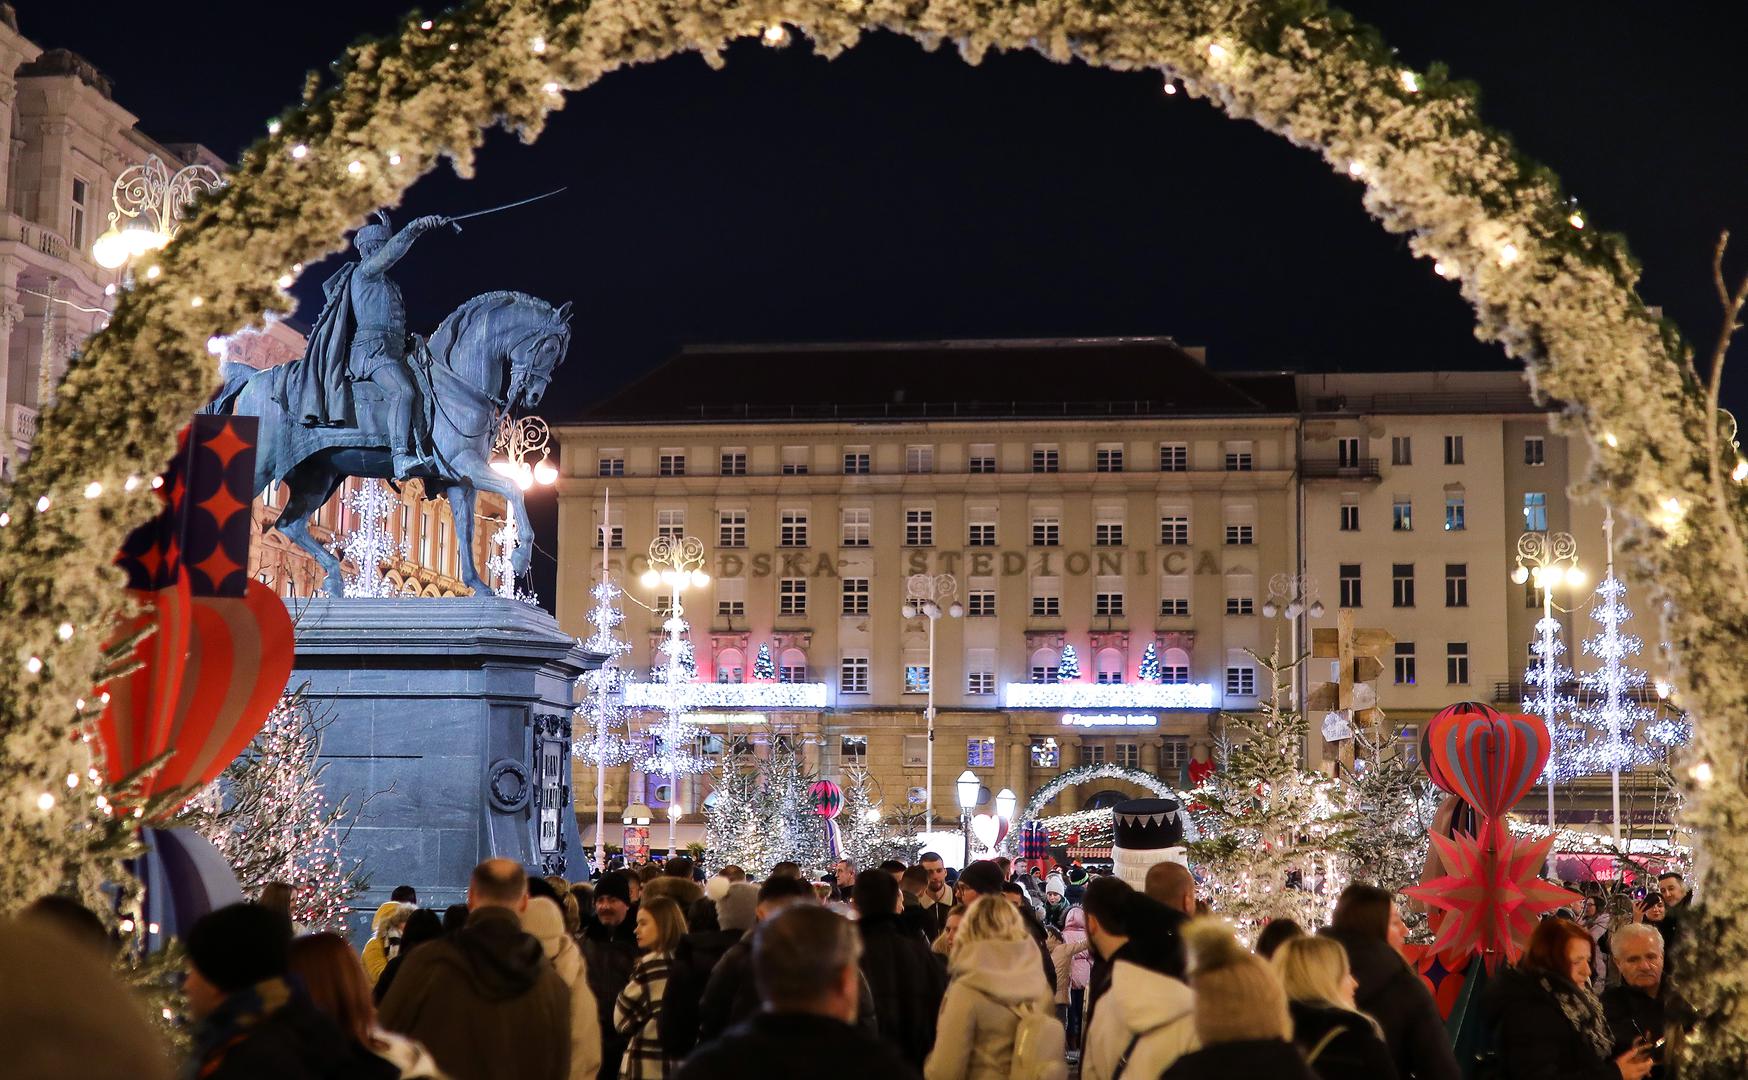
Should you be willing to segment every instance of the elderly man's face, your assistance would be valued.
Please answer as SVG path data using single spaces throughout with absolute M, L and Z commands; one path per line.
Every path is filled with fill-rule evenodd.
M 1634 988 L 1653 995 L 1658 992 L 1662 975 L 1664 958 L 1660 936 L 1635 934 L 1623 942 L 1616 942 L 1613 949 L 1615 960 L 1625 982 Z

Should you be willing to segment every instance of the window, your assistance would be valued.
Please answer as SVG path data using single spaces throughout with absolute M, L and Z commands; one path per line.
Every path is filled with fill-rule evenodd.
M 1047 769 L 1055 769 L 1060 767 L 1061 755 L 1060 747 L 1054 737 L 1034 738 L 1030 745 L 1031 764 L 1034 768 Z
M 1396 642 L 1394 646 L 1394 682 L 1399 685 L 1413 685 L 1416 681 L 1416 663 L 1414 642 Z
M 967 650 L 967 693 L 975 695 L 989 695 L 995 693 L 995 650 L 986 648 Z
M 1447 683 L 1456 685 L 1467 684 L 1469 680 L 1469 661 L 1468 644 L 1464 642 L 1449 642 L 1447 646 L 1446 654 L 1447 674 Z
M 1187 767 L 1190 760 L 1190 748 L 1188 736 L 1176 735 L 1168 735 L 1163 738 L 1161 765 L 1162 776 L 1181 772 Z
M 1059 451 L 1055 446 L 1033 446 L 1031 458 L 1031 472 L 1036 473 L 1055 473 L 1059 471 Z
M 1362 606 L 1361 575 L 1361 568 L 1359 564 L 1340 564 L 1338 573 L 1339 591 L 1339 606 L 1343 608 L 1357 608 Z
M 420 515 L 419 564 L 425 567 L 431 567 L 432 545 L 432 513 L 428 510 L 423 510 Z
M 1124 451 L 1121 444 L 1102 444 L 1095 449 L 1095 471 L 1102 473 L 1119 473 L 1124 471 Z
M 720 476 L 747 476 L 747 454 L 745 449 L 724 449 L 720 455 Z
M 719 578 L 714 581 L 717 603 L 717 615 L 721 618 L 744 618 L 746 613 L 745 596 L 746 578 Z
M 1138 769 L 1140 760 L 1140 744 L 1132 742 L 1119 742 L 1114 745 L 1115 756 L 1115 763 L 1120 767 L 1131 769 Z
M 1526 609 L 1534 609 L 1543 607 L 1543 595 L 1541 589 L 1537 587 L 1534 577 L 1525 582 L 1524 605 Z M 1531 643 L 1532 651 L 1535 646 L 1535 642 Z
M 1055 511 L 1035 513 L 1032 522 L 1032 546 L 1058 546 L 1060 542 L 1060 521 Z
M 1464 463 L 1464 436 L 1458 435 L 1445 435 L 1444 440 L 1444 464 L 1449 465 L 1460 465 Z
M 1548 524 L 1546 494 L 1542 492 L 1526 492 L 1523 497 L 1524 530 L 1528 532 L 1547 532 Z
M 1406 435 L 1392 436 L 1391 462 L 1393 466 L 1406 466 L 1412 464 L 1412 437 Z
M 972 737 L 967 739 L 967 766 L 971 768 L 994 768 L 995 762 L 995 739 L 987 737 Z
M 933 546 L 933 510 L 924 508 L 906 509 L 905 542 L 906 546 L 917 547 Z
M 865 615 L 869 614 L 870 582 L 868 578 L 844 578 L 842 584 L 842 614 L 848 616 Z
M 657 511 L 656 520 L 656 536 L 674 539 L 679 539 L 683 537 L 685 530 L 685 509 L 662 509 Z
M 779 682 L 785 684 L 799 684 L 807 681 L 808 667 L 805 653 L 798 649 L 783 650 L 778 667 Z
M 841 736 L 840 745 L 840 762 L 849 765 L 860 765 L 865 764 L 867 756 L 868 736 Z
M 1171 648 L 1166 650 L 1162 658 L 1160 683 L 1171 685 L 1181 685 L 1190 683 L 1190 670 L 1188 653 L 1181 649 Z
M 743 510 L 719 510 L 719 547 L 728 548 L 745 548 L 747 543 L 747 513 Z
M 1466 563 L 1445 565 L 1445 606 L 1450 607 L 1468 607 L 1468 596 Z
M 1359 531 L 1359 508 L 1356 496 L 1344 495 L 1340 506 L 1339 527 L 1340 531 Z
M 658 453 L 658 475 L 664 477 L 677 477 L 686 475 L 686 456 L 684 450 L 665 448 Z
M 847 508 L 842 511 L 842 545 L 848 547 L 865 547 L 871 544 L 871 510 L 864 508 Z
M 779 584 L 779 616 L 800 616 L 806 613 L 807 580 L 803 578 L 781 578 Z
M 625 461 L 622 451 L 602 451 L 598 459 L 598 477 L 623 477 L 625 473 Z
M 1095 595 L 1095 616 L 1106 617 L 1120 616 L 1124 614 L 1124 595 L 1119 585 L 1112 590 L 1101 582 L 1099 590 Z
M 808 511 L 798 510 L 781 510 L 780 517 L 779 547 L 804 547 L 808 545 Z
M 1463 492 L 1457 492 L 1447 492 L 1445 503 L 1445 522 L 1444 527 L 1446 531 L 1460 531 L 1466 528 L 1465 496 Z
M 934 449 L 932 445 L 911 445 L 906 447 L 906 465 L 905 472 L 913 474 L 924 474 L 933 472 L 933 457 Z
M 1060 579 L 1053 577 L 1038 577 L 1032 579 L 1031 611 L 1032 617 L 1051 618 L 1060 617 Z
M 1226 599 L 1226 615 L 1231 616 L 1249 616 L 1254 614 L 1254 597 L 1247 595 L 1242 596 L 1228 595 Z
M 1239 546 L 1254 544 L 1254 525 L 1247 521 L 1236 521 L 1228 520 L 1225 529 L 1225 544 Z
M 967 545 L 974 547 L 996 547 L 996 527 L 992 511 L 972 511 L 973 519 L 968 525 Z
M 806 475 L 809 471 L 809 448 L 805 446 L 785 446 L 781 452 L 781 470 L 784 475 Z
M 994 617 L 996 613 L 996 594 L 994 588 L 973 588 L 967 593 L 966 616 L 971 617 Z
M 1108 547 L 1121 547 L 1124 542 L 1124 527 L 1120 509 L 1113 510 L 1101 509 L 1098 514 L 1098 519 L 1095 524 L 1095 546 Z
M 437 528 L 437 564 L 436 568 L 439 574 L 446 573 L 448 568 L 448 556 L 449 552 L 448 535 L 448 522 L 439 520 Z
M 1058 653 L 1045 647 L 1035 651 L 1031 657 L 1029 671 L 1030 681 L 1035 684 L 1054 683 L 1058 681 L 1059 667 Z
M 904 693 L 917 694 L 924 694 L 929 691 L 930 681 L 930 667 L 926 664 L 907 664 L 904 668 Z
M 924 768 L 927 761 L 929 738 L 925 735 L 905 735 L 903 739 L 904 767 L 909 768 Z
M 1524 440 L 1524 463 L 1529 466 L 1541 466 L 1545 464 L 1545 438 L 1541 436 L 1527 436 Z
M 399 507 L 399 512 L 398 516 L 399 528 L 397 537 L 400 541 L 403 549 L 410 545 L 411 539 L 411 508 L 403 502 Z M 274 493 L 279 483 L 275 481 L 269 484 L 269 494 Z M 273 501 L 269 500 L 268 505 L 272 505 Z
M 624 528 L 620 510 L 614 509 L 606 525 L 600 526 L 597 537 L 597 547 L 604 539 L 608 547 L 621 550 L 624 546 Z
M 871 452 L 865 447 L 846 448 L 843 454 L 843 474 L 848 475 L 866 475 L 871 473 Z
M 1095 660 L 1095 683 L 1103 685 L 1119 685 L 1125 681 L 1125 656 L 1119 649 L 1107 648 L 1099 650 Z
M 1249 441 L 1230 441 L 1224 444 L 1224 466 L 1226 471 L 1253 471 L 1253 443 Z
M 869 659 L 865 656 L 844 656 L 841 661 L 839 692 L 843 694 L 867 694 L 869 690 Z M 907 752 L 909 738 L 907 735 Z
M 1083 766 L 1107 764 L 1108 748 L 1104 743 L 1082 743 L 1079 747 L 1079 764 Z
M 72 248 L 83 251 L 85 247 L 85 221 L 86 223 L 88 184 L 83 178 L 74 177 L 71 183 L 71 196 L 69 237 Z
M 1392 607 L 1405 608 L 1415 606 L 1414 593 L 1414 571 L 1413 564 L 1392 564 Z
M 674 614 L 676 601 L 674 593 L 670 592 L 659 592 L 654 595 L 653 602 L 653 613 L 659 617 L 665 617 Z
M 1413 531 L 1413 509 L 1411 496 L 1398 495 L 1393 497 L 1392 522 L 1392 531 Z
M 1341 437 L 1337 439 L 1338 461 L 1338 468 L 1349 469 L 1360 467 L 1361 441 L 1358 437 Z
M 1187 472 L 1188 448 L 1186 443 L 1161 443 L 1159 447 L 1159 467 L 1161 472 Z
M 969 448 L 968 465 L 968 472 L 975 474 L 992 474 L 997 471 L 996 464 L 995 446 L 991 444 L 974 444 Z
M 1161 594 L 1159 615 L 1169 617 L 1184 617 L 1190 615 L 1190 579 L 1185 576 L 1166 576 L 1161 578 Z
M 1190 520 L 1187 512 L 1174 512 L 1163 514 L 1160 520 L 1160 536 L 1159 543 L 1163 546 L 1187 546 L 1190 542 Z
M 744 682 L 744 658 L 740 651 L 732 649 L 725 649 L 716 658 L 716 682 L 720 684 L 739 684 Z
M 1228 665 L 1225 672 L 1225 694 L 1236 696 L 1255 696 L 1255 668 L 1249 664 Z

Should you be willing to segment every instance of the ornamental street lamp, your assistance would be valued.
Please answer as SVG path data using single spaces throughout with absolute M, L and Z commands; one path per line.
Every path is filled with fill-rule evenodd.
M 126 169 L 118 175 L 112 189 L 112 209 L 108 215 L 109 227 L 92 245 L 91 256 L 103 269 L 121 269 L 130 259 L 164 248 L 174 238 L 182 219 L 182 209 L 200 195 L 226 185 L 220 173 L 205 165 L 190 164 L 172 174 L 162 160 L 153 154 L 142 164 Z M 125 228 L 117 228 L 122 218 L 129 219 Z
M 1516 564 L 1510 579 L 1520 585 L 1533 580 L 1542 597 L 1542 616 L 1538 623 L 1541 669 L 1539 703 L 1549 734 L 1551 752 L 1546 769 L 1549 830 L 1555 831 L 1555 765 L 1553 754 L 1557 749 L 1555 737 L 1558 708 L 1554 636 L 1558 626 L 1553 613 L 1552 589 L 1561 583 L 1573 588 L 1581 588 L 1587 579 L 1577 564 L 1576 539 L 1567 532 L 1527 532 L 1519 536 L 1516 551 Z M 1554 855 L 1551 848 L 1547 861 L 1550 877 L 1553 871 Z
M 527 491 L 537 483 L 544 486 L 552 485 L 558 477 L 558 471 L 550 462 L 550 432 L 544 420 L 532 415 L 514 418 L 507 412 L 501 417 L 493 445 L 495 456 L 489 465 L 493 470 L 515 482 L 521 490 Z
M 928 664 L 925 717 L 927 732 L 925 790 L 925 812 L 928 830 L 933 828 L 933 758 L 935 709 L 933 689 L 934 683 L 935 625 L 943 613 L 942 605 L 946 603 L 945 613 L 955 619 L 965 614 L 962 605 L 952 600 L 959 587 L 954 575 L 942 573 L 937 575 L 919 574 L 910 576 L 906 582 L 906 600 L 901 613 L 906 620 L 921 616 L 927 618 Z
M 981 792 L 981 782 L 974 773 L 967 769 L 961 773 L 956 782 L 956 796 L 961 816 L 961 823 L 965 847 L 964 863 L 968 864 L 971 860 L 971 844 L 972 840 L 971 815 Z
M 691 745 L 698 732 L 684 720 L 684 692 L 688 679 L 683 660 L 690 650 L 683 638 L 684 628 L 682 596 L 687 587 L 702 588 L 708 585 L 711 577 L 704 571 L 705 557 L 703 542 L 695 537 L 663 534 L 651 542 L 648 553 L 650 566 L 639 579 L 646 588 L 652 589 L 666 585 L 672 602 L 663 624 L 668 636 L 664 646 L 666 661 L 664 679 L 667 695 L 660 737 L 661 749 L 657 756 L 658 772 L 669 777 L 669 851 L 673 852 L 676 842 L 679 794 L 678 779 L 682 771 L 697 771 L 695 764 L 681 761 L 681 747 Z

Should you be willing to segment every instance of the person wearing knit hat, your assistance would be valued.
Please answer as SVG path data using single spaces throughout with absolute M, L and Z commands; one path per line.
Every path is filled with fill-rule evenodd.
M 1061 874 L 1053 871 L 1045 880 L 1043 888 L 1045 899 L 1045 922 L 1059 931 L 1063 928 L 1063 921 L 1069 905 L 1067 898 L 1067 886 Z
M 571 1023 L 572 1038 L 569 1080 L 588 1080 L 600 1070 L 602 1043 L 598 1004 L 588 984 L 585 962 L 578 946 L 566 931 L 564 915 L 558 904 L 546 897 L 533 897 L 519 917 L 523 930 L 538 940 L 546 957 L 570 991 Z
M 188 969 L 184 991 L 191 1015 L 195 1017 L 189 1074 L 209 1078 L 237 1078 L 258 1076 L 309 1077 L 340 1075 L 354 1056 L 350 1038 L 286 979 L 293 928 L 285 914 L 250 904 L 234 904 L 203 915 L 190 930 L 185 941 Z
M 367 974 L 373 986 L 380 977 L 388 961 L 398 949 L 401 932 L 416 906 L 392 900 L 379 906 L 372 919 L 372 935 L 363 948 L 361 958 Z
M 1194 1028 L 1201 1047 L 1181 1056 L 1162 1074 L 1162 1080 L 1223 1080 L 1230 1077 L 1266 1076 L 1280 1080 L 1317 1080 L 1314 1073 L 1291 1041 L 1292 1023 L 1283 986 L 1270 965 L 1240 946 L 1226 924 L 1210 917 L 1192 921 L 1185 929 L 1190 958 L 1189 984 L 1194 993 Z
M 587 966 L 588 981 L 597 1003 L 602 1039 L 602 1062 L 612 1064 L 612 1075 L 616 1076 L 626 1042 L 613 1026 L 613 1005 L 629 980 L 639 954 L 635 938 L 637 906 L 632 897 L 629 872 L 615 871 L 603 875 L 595 884 L 593 912 L 583 923 L 581 943 Z

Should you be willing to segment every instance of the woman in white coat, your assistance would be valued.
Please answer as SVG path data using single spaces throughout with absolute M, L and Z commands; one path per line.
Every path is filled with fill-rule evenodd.
M 571 1080 L 587 1080 L 596 1076 L 600 1067 L 603 1045 L 596 999 L 589 986 L 585 959 L 575 942 L 566 931 L 564 912 L 551 899 L 541 896 L 531 898 L 521 918 L 524 931 L 539 940 L 546 956 L 571 992 L 572 1022 Z
M 1054 1024 L 1054 990 L 1043 978 L 1036 945 L 1015 906 L 1001 895 L 979 897 L 966 910 L 949 958 L 950 981 L 942 1003 L 935 1044 L 924 1065 L 925 1080 L 1005 1080 L 1014 1074 L 1015 1036 L 1023 1014 L 1036 1013 Z M 1039 1064 L 1047 1070 L 1039 1075 L 1066 1076 L 1066 1064 L 1060 1061 Z

